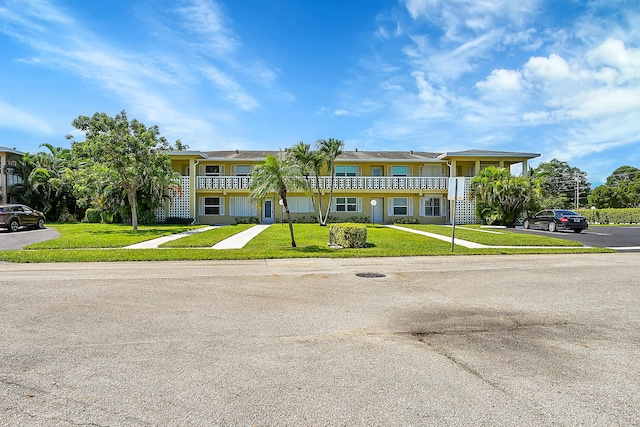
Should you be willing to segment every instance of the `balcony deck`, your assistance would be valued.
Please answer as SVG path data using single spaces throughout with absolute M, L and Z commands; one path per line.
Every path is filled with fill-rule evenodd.
M 374 191 L 379 190 L 385 191 L 390 190 L 446 190 L 448 177 L 375 177 L 359 176 L 357 177 L 338 177 L 334 178 L 335 181 L 334 190 L 361 190 L 365 191 L 370 190 Z M 251 178 L 247 176 L 196 176 L 196 189 L 229 190 L 235 189 L 248 190 Z M 321 176 L 318 184 L 313 176 L 311 180 L 311 186 L 312 190 L 317 189 L 317 185 L 322 189 L 329 189 L 331 186 L 331 177 L 327 176 Z

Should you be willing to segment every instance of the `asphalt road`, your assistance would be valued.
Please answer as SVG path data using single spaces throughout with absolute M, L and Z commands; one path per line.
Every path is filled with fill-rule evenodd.
M 640 289 L 638 252 L 609 254 L 429 257 L 192 262 L 60 264 L 0 264 L 0 425 L 56 426 L 107 425 L 113 426 L 290 425 L 464 425 L 472 426 L 571 425 L 640 425 Z

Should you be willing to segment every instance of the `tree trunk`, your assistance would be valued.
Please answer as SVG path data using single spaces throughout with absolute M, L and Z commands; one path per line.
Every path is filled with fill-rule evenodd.
M 138 226 L 137 202 L 137 195 L 135 190 L 130 191 L 132 192 L 128 192 L 128 198 L 131 210 L 132 229 L 137 232 Z
M 322 209 L 322 201 L 321 196 L 320 181 L 318 176 L 316 175 L 315 179 L 316 181 L 316 186 L 318 203 L 317 207 L 319 223 L 321 226 L 324 223 Z
M 287 215 L 290 233 L 291 237 L 291 241 L 292 247 L 297 247 L 295 240 L 292 220 L 287 200 L 286 195 L 281 194 L 281 198 Z

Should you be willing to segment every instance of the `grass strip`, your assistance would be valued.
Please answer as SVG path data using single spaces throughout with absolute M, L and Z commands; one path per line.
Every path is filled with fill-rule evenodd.
M 229 237 L 254 226 L 253 224 L 238 224 L 236 225 L 226 225 L 210 230 L 191 235 L 159 245 L 162 248 L 209 248 L 219 242 Z
M 551 246 L 555 247 L 572 246 L 584 246 L 581 242 L 572 241 L 559 238 L 530 234 L 512 232 L 508 228 L 500 229 L 490 229 L 491 233 L 483 232 L 479 225 L 464 225 L 464 227 L 456 227 L 455 238 L 492 246 Z M 433 233 L 445 236 L 451 236 L 452 231 L 451 226 L 414 224 L 399 224 L 399 226 Z

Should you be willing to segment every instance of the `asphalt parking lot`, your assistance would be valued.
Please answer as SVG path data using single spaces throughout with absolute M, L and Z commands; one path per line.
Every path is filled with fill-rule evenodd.
M 57 426 L 94 425 L 128 426 L 273 425 L 639 425 L 640 421 L 640 297 L 637 269 L 640 253 L 603 254 L 429 257 L 147 263 L 0 264 L 0 410 L 2 425 Z
M 569 240 L 578 241 L 587 246 L 598 247 L 605 247 L 620 251 L 629 251 L 640 252 L 640 225 L 636 226 L 591 226 L 586 230 L 581 233 L 576 233 L 569 231 L 550 232 L 545 230 L 538 230 L 517 228 L 513 230 L 520 233 L 536 233 Z

